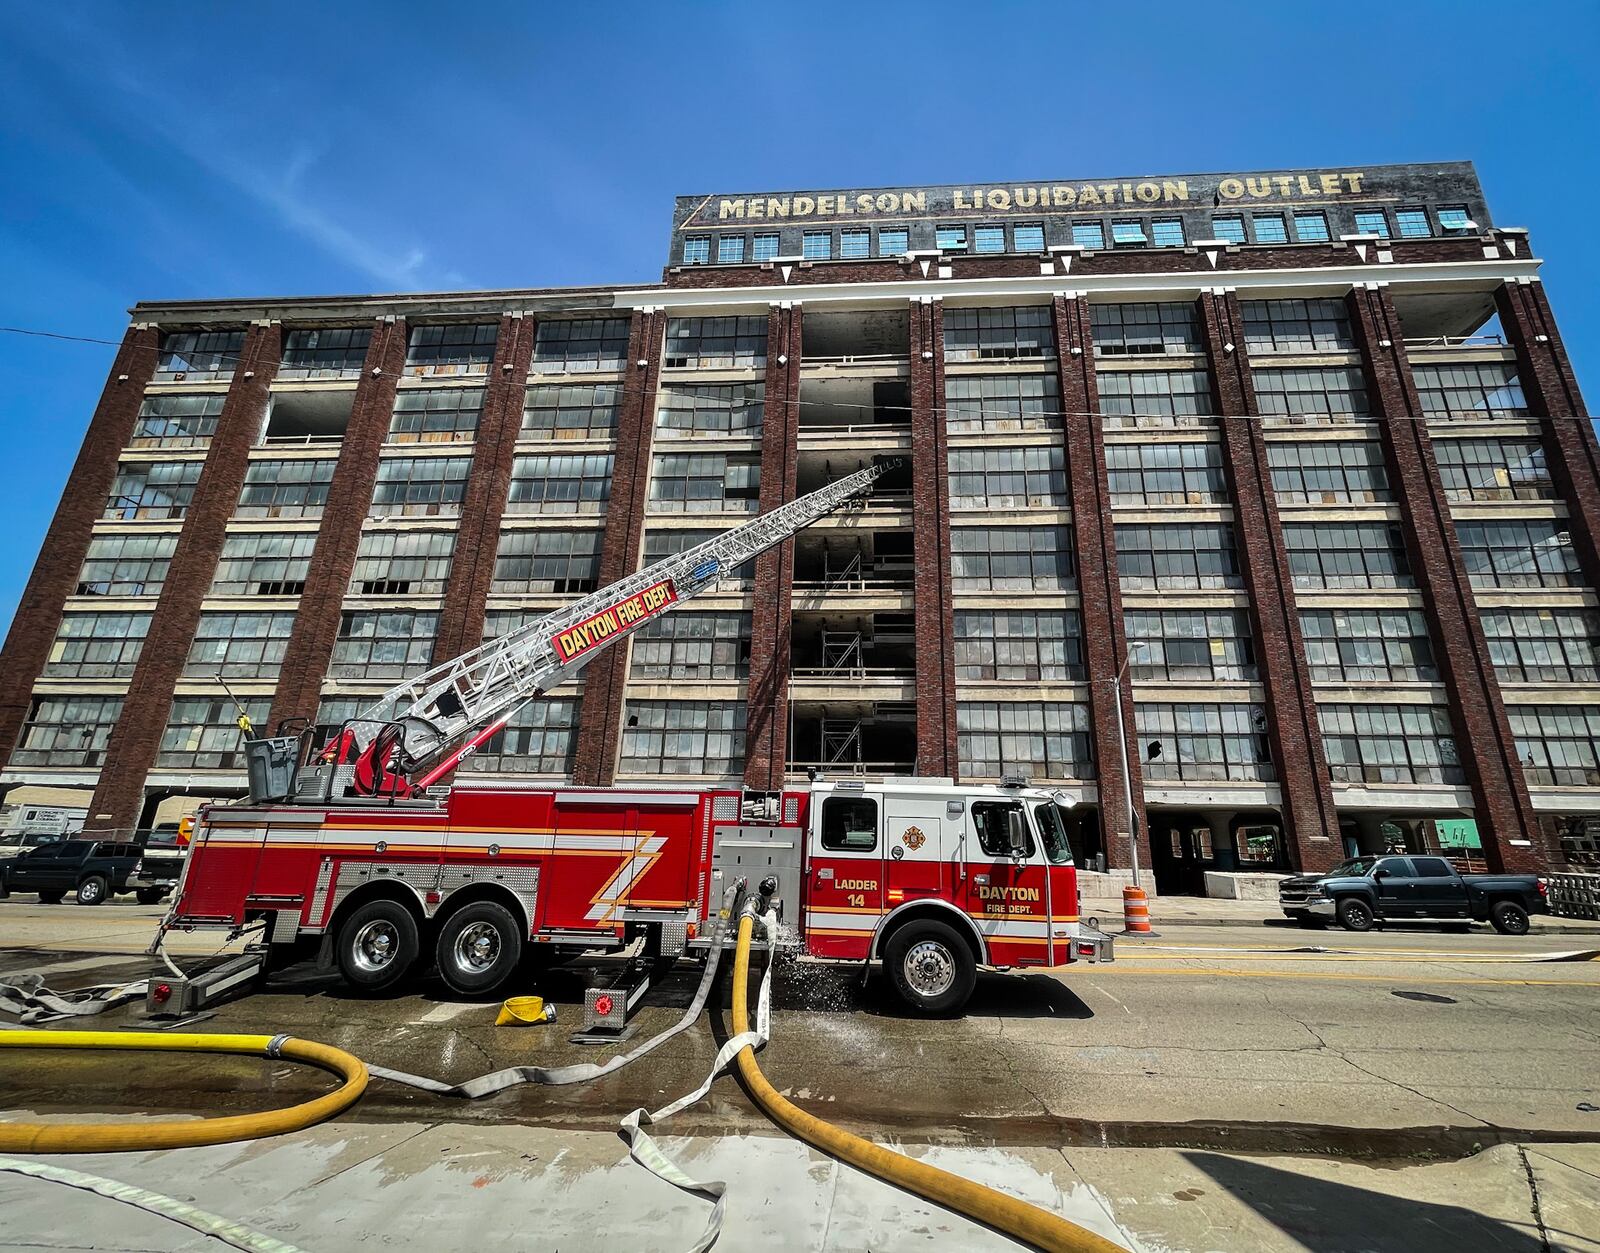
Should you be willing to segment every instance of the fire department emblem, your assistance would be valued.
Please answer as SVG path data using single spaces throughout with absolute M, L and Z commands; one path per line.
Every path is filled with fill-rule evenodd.
M 919 850 L 926 840 L 926 836 L 917 826 L 911 826 L 903 833 L 902 842 L 913 851 Z

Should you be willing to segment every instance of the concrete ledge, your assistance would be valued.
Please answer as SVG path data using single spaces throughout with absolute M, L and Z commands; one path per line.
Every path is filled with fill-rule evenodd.
M 1116 869 L 1100 872 L 1079 868 L 1076 873 L 1079 892 L 1082 899 L 1115 900 L 1119 911 L 1121 907 L 1121 896 L 1123 888 L 1132 886 L 1132 871 L 1125 869 Z M 1141 870 L 1140 885 L 1150 899 L 1154 899 L 1157 895 L 1154 877 L 1148 870 Z
M 1206 871 L 1204 875 L 1205 897 L 1218 899 L 1264 901 L 1278 902 L 1278 885 L 1287 875 L 1273 873 Z

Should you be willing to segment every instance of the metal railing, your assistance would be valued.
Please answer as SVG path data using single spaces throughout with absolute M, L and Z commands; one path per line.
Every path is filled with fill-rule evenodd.
M 1557 916 L 1600 920 L 1600 873 L 1559 873 L 1550 875 L 1548 881 L 1548 899 L 1551 912 Z
M 1404 338 L 1403 342 L 1407 350 L 1435 348 L 1503 348 L 1508 346 L 1503 336 L 1496 334 L 1482 335 L 1454 336 L 1445 335 L 1420 338 Z
M 333 444 L 341 443 L 344 437 L 343 433 L 336 434 L 266 435 L 262 441 L 262 446 L 282 447 Z
M 915 680 L 915 669 L 911 666 L 877 666 L 846 663 L 835 665 L 796 665 L 791 668 L 790 680 L 826 680 L 849 679 L 864 681 L 880 680 L 901 682 Z
M 801 361 L 803 366 L 868 366 L 899 365 L 909 363 L 910 358 L 909 351 L 898 353 L 872 354 L 808 355 L 802 353 Z
M 890 423 L 854 423 L 846 424 L 824 423 L 807 423 L 803 410 L 799 425 L 799 433 L 803 436 L 848 436 L 871 435 L 888 433 L 901 434 L 909 431 L 911 426 L 909 419 Z

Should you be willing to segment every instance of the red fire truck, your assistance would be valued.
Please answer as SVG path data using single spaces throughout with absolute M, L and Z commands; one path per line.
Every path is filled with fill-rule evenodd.
M 998 786 L 959 786 L 947 778 L 820 779 L 776 793 L 646 786 L 597 788 L 439 782 L 519 708 L 646 621 L 713 585 L 718 576 L 854 498 L 887 468 L 874 466 L 601 590 L 397 688 L 319 749 L 306 733 L 248 742 L 251 799 L 203 809 L 180 886 L 161 930 L 262 928 L 267 951 L 318 943 L 352 985 L 371 991 L 388 988 L 429 956 L 452 990 L 481 995 L 502 987 L 525 958 L 639 946 L 652 962 L 703 947 L 728 883 L 764 881 L 781 908 L 785 944 L 812 957 L 883 964 L 900 996 L 924 1013 L 954 1012 L 969 998 L 979 965 L 1041 967 L 1112 958 L 1111 938 L 1082 925 L 1064 815 L 1078 798 L 1011 780 Z M 590 1022 L 617 1027 L 642 992 L 638 979 L 621 990 L 590 992 Z

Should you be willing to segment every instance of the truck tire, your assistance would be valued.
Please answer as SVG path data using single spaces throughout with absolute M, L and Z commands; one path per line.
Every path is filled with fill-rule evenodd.
M 450 989 L 460 995 L 474 996 L 487 994 L 501 985 L 517 967 L 522 958 L 523 938 L 519 924 L 508 909 L 494 901 L 478 901 L 466 905 L 449 916 L 440 927 L 436 947 L 436 960 L 440 976 Z
M 156 888 L 136 889 L 135 894 L 137 902 L 142 905 L 159 904 L 166 894 L 164 889 Z
M 91 906 L 99 905 L 105 902 L 111 894 L 110 882 L 103 875 L 88 875 L 77 887 L 75 899 L 80 905 Z
M 1375 921 L 1373 910 L 1366 902 L 1357 897 L 1347 897 L 1339 901 L 1336 912 L 1339 923 L 1344 929 L 1355 932 L 1365 932 L 1371 930 Z
M 885 966 L 895 990 L 908 1007 L 918 1013 L 931 1016 L 953 1014 L 968 1002 L 976 983 L 976 964 L 971 949 L 958 933 L 942 922 L 925 919 L 910 922 L 895 931 L 885 947 Z
M 64 893 L 57 891 L 41 891 L 37 893 L 41 904 L 52 905 L 59 904 L 63 898 Z
M 1529 916 L 1522 906 L 1511 900 L 1502 900 L 1494 903 L 1490 910 L 1490 922 L 1498 933 L 1509 935 L 1526 935 L 1529 930 Z
M 336 942 L 336 960 L 347 983 L 360 991 L 377 992 L 390 988 L 401 980 L 415 963 L 420 952 L 420 941 L 416 922 L 410 911 L 398 902 L 376 899 L 356 909 L 341 924 Z

